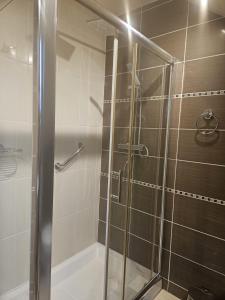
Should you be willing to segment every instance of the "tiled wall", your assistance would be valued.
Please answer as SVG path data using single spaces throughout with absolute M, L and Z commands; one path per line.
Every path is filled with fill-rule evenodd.
M 207 5 L 197 0 L 162 0 L 153 3 L 132 14 L 133 25 L 158 44 L 179 59 L 173 102 L 169 149 L 168 172 L 165 219 L 163 262 L 164 288 L 181 298 L 185 296 L 187 290 L 192 286 L 204 286 L 210 289 L 222 300 L 225 295 L 225 262 L 224 258 L 225 240 L 225 192 L 224 188 L 225 162 L 224 148 L 225 82 L 225 5 L 219 1 L 209 0 Z M 135 169 L 134 176 L 137 181 L 133 186 L 130 235 L 130 256 L 140 263 L 151 268 L 151 254 L 157 245 L 157 238 L 153 239 L 152 235 L 157 229 L 155 225 L 160 207 L 160 193 L 155 170 L 160 169 L 164 137 L 163 132 L 166 101 L 155 97 L 162 95 L 161 72 L 161 62 L 153 56 L 141 51 L 138 67 L 142 85 L 142 97 L 148 97 L 142 103 L 142 142 L 148 143 L 151 157 L 147 159 L 134 158 Z M 124 207 L 114 201 L 112 208 L 112 247 L 118 251 L 122 251 L 124 216 Z M 116 105 L 116 142 L 127 142 L 127 131 L 129 116 L 129 102 L 119 101 Z M 196 121 L 204 110 L 211 108 L 220 121 L 217 133 L 207 136 L 201 135 L 196 129 Z M 125 84 L 129 79 L 126 68 L 128 52 L 121 41 L 119 55 L 119 69 L 117 98 L 129 98 L 129 92 Z M 107 172 L 107 147 L 108 143 L 110 102 L 105 101 L 102 167 L 103 175 Z M 99 241 L 104 242 L 107 178 L 102 175 L 99 232 Z M 110 60 L 113 54 L 108 50 L 105 84 L 105 100 L 110 99 Z M 126 159 L 115 150 L 115 172 L 119 169 Z M 110 38 L 107 46 L 112 49 Z M 207 126 L 215 126 L 212 121 Z
M 30 0 L 23 0 L 21 1 L 15 1 L 10 5 L 0 12 L 0 103 L 1 107 L 0 114 L 0 144 L 7 148 L 16 149 L 22 149 L 21 153 L 8 154 L 0 152 L 0 295 L 13 288 L 21 284 L 28 278 L 29 270 L 30 234 L 31 185 L 32 147 L 32 67 L 30 59 L 32 55 L 32 5 Z M 3 1 L 0 6 L 7 3 Z
M 78 147 L 78 143 L 82 142 L 85 148 L 82 152 L 64 172 L 55 172 L 53 241 L 53 266 L 59 263 L 97 241 L 97 228 L 99 197 L 99 189 L 101 146 L 104 81 L 105 51 L 105 36 L 98 32 L 86 22 L 90 17 L 88 11 L 72 0 L 68 1 L 61 0 L 58 4 L 57 62 L 56 87 L 56 145 L 55 162 L 64 162 Z
M 59 1 L 58 12 L 57 61 L 56 120 L 56 155 L 55 160 L 60 162 L 67 158 L 78 146 L 78 142 L 84 142 L 85 150 L 69 169 L 62 173 L 55 173 L 54 221 L 53 252 L 53 265 L 58 264 L 93 243 L 97 241 L 97 222 L 98 218 L 100 163 L 104 80 L 105 48 L 105 37 L 86 23 L 87 17 L 86 10 L 77 5 L 72 1 Z M 12 1 L 5 9 L 1 10 L 6 1 L 0 3 L 0 105 L 0 144 L 10 148 L 23 149 L 22 153 L 6 155 L 0 154 L 0 296 L 28 281 L 30 265 L 30 242 L 32 150 L 32 126 L 33 122 L 32 109 L 33 92 L 32 39 L 33 21 L 32 17 L 33 1 L 29 0 Z

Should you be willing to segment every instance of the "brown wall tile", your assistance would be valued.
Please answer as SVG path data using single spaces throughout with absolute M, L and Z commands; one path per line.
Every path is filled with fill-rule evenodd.
M 108 51 L 113 49 L 114 37 L 115 36 L 107 36 L 106 41 L 106 50 Z
M 105 76 L 107 76 L 112 75 L 113 71 L 113 50 L 108 51 L 106 52 L 105 67 Z
M 183 61 L 184 57 L 184 53 L 185 39 L 186 30 L 184 29 L 185 30 L 180 30 L 176 32 L 171 33 L 155 38 L 152 39 L 153 43 L 154 42 L 163 49 L 178 59 L 182 61 Z M 165 62 L 152 53 L 147 49 L 143 47 L 141 47 L 140 54 L 140 69 L 163 65 L 165 64 Z
M 224 224 L 225 206 L 217 205 L 213 203 L 208 202 L 190 198 L 178 195 L 175 196 L 174 211 L 174 222 L 206 233 L 220 238 L 225 239 L 225 228 Z
M 201 57 L 214 55 L 218 54 L 225 53 L 225 35 L 222 30 L 224 30 L 225 26 L 225 18 L 218 20 L 192 27 L 188 29 L 186 59 L 193 59 Z
M 142 128 L 140 138 L 141 136 L 141 143 L 145 144 L 148 147 L 150 156 L 158 156 L 163 157 L 165 152 L 166 133 L 166 129 L 143 129 Z M 177 130 L 170 130 L 169 137 L 169 146 L 168 157 L 171 158 L 175 158 L 176 154 L 176 146 L 177 134 Z
M 184 160 L 201 162 L 215 164 L 225 164 L 225 157 L 224 153 L 225 145 L 225 132 L 219 131 L 212 135 L 202 135 L 199 131 L 195 130 L 180 130 L 179 142 L 179 146 L 178 159 Z
M 108 182 L 108 178 L 104 176 L 101 176 L 100 183 L 100 195 L 101 197 L 106 199 L 107 197 L 107 190 Z
M 173 252 L 203 265 L 211 269 L 225 274 L 225 256 L 224 258 L 225 241 L 220 240 L 204 234 L 191 230 L 182 227 L 174 224 L 173 228 L 172 249 Z
M 162 251 L 162 268 L 161 273 L 162 277 L 166 278 L 168 277 L 169 263 L 169 251 L 168 251 L 164 249 Z M 159 250 L 157 246 L 154 247 L 153 265 L 153 271 L 156 272 L 154 273 L 159 272 L 158 267 L 158 262 L 159 254 L 158 252 Z
M 189 62 L 186 63 L 185 73 L 184 86 L 184 93 L 193 92 L 206 91 L 221 90 L 225 89 L 225 85 L 224 81 L 225 75 L 225 55 L 220 56 L 207 58 Z
M 220 4 L 223 3 L 219 0 L 208 0 L 207 7 L 206 9 L 202 7 L 201 2 L 202 1 L 196 0 L 189 0 L 189 26 L 205 22 L 216 19 L 222 17 L 225 13 L 222 5 Z
M 134 236 L 129 236 L 129 240 L 128 257 L 131 259 L 144 266 L 147 268 L 151 269 L 152 261 L 152 251 L 153 247 L 152 244 L 149 243 Z
M 99 242 L 104 245 L 105 243 L 106 230 L 105 223 L 100 221 L 99 220 L 98 227 L 98 242 Z
M 118 59 L 117 68 L 117 72 L 120 73 L 128 72 L 128 68 L 127 65 L 128 63 L 132 63 L 132 48 L 126 47 L 122 47 L 118 49 Z M 112 71 L 113 65 L 113 50 L 107 52 L 106 56 L 105 71 L 105 76 L 112 75 L 113 69 Z
M 212 291 L 218 298 L 216 299 L 220 300 L 224 299 L 225 293 L 225 277 L 215 272 L 205 268 L 199 265 L 173 254 L 171 261 L 171 275 L 170 280 L 177 283 L 178 285 L 187 289 L 195 286 L 199 286 L 206 287 Z
M 179 29 L 186 27 L 187 21 L 187 17 L 188 5 L 186 0 L 175 0 L 168 2 L 161 6 L 156 7 L 152 9 L 143 12 L 142 25 L 141 30 L 147 37 L 151 37 L 170 32 Z
M 187 0 L 162 0 L 143 7 L 143 16 L 142 31 L 159 45 L 183 61 L 184 50 L 185 29 L 187 22 Z M 189 25 L 210 20 L 215 20 L 206 24 L 188 28 L 187 59 L 224 53 L 225 47 L 223 30 L 225 17 L 214 21 L 223 14 L 216 11 L 220 6 L 218 0 L 208 0 L 208 10 L 204 15 L 200 14 L 199 0 L 189 0 Z M 174 210 L 174 222 L 223 238 L 225 237 L 224 224 L 224 206 L 186 197 L 175 195 Z M 173 250 L 186 257 L 215 270 L 224 272 L 224 261 L 219 264 L 218 259 L 222 256 L 223 248 L 223 242 L 202 234 L 182 228 L 174 223 Z M 222 199 L 224 198 L 225 190 L 223 183 L 225 168 L 211 165 L 189 163 L 179 161 L 177 167 L 177 176 L 176 189 Z M 169 285 L 169 291 L 181 298 L 186 294 L 186 289 L 194 285 L 203 285 L 212 289 L 218 295 L 220 300 L 224 298 L 224 277 L 197 264 L 172 254 L 171 269 L 171 275 Z M 225 55 L 186 62 L 184 88 L 184 93 L 224 89 L 225 63 Z M 154 232 L 151 217 L 140 211 L 159 216 L 161 205 L 161 192 L 134 184 L 133 191 L 132 206 L 141 212 L 131 210 L 131 231 L 142 238 L 153 240 L 153 233 L 156 233 L 155 242 L 158 243 L 159 222 Z M 223 132 L 211 137 L 206 138 L 196 135 L 196 131 L 190 131 L 180 130 L 180 137 L 178 159 L 189 160 L 211 163 L 224 164 L 225 160 L 223 156 L 224 142 Z M 150 155 L 163 155 L 165 137 L 164 130 L 151 130 L 146 128 L 161 128 L 166 126 L 167 102 L 162 100 L 142 102 L 142 122 L 141 141 L 149 146 Z M 194 129 L 197 117 L 207 108 L 211 108 L 220 120 L 220 130 L 225 128 L 224 96 L 213 96 L 211 97 L 190 98 L 182 100 L 181 128 Z M 161 184 L 163 161 L 158 159 L 141 159 L 135 156 L 134 163 L 134 179 L 157 184 Z M 143 265 L 156 270 L 158 255 L 152 256 L 158 250 L 149 243 L 130 235 L 129 256 Z M 142 84 L 142 97 L 148 97 L 165 94 L 162 88 L 162 68 L 156 68 L 143 71 L 138 74 Z M 127 72 L 127 64 L 130 60 L 127 47 L 127 38 L 119 36 L 119 57 L 118 72 Z M 129 127 L 129 103 L 116 103 L 116 127 Z M 118 75 L 117 82 L 117 98 L 129 98 L 130 94 L 131 74 Z M 156 66 L 163 63 L 142 48 L 139 57 L 139 68 L 144 69 Z M 113 227 L 111 234 L 111 246 L 117 251 L 122 252 L 124 232 Z M 120 205 L 113 203 L 112 207 L 112 221 L 115 226 L 123 227 L 123 210 Z M 177 65 L 174 94 L 182 93 L 183 63 Z M 180 99 L 173 100 L 171 127 L 177 129 L 179 120 Z M 116 128 L 115 133 L 115 151 L 119 142 L 126 143 L 128 140 L 127 129 Z M 172 220 L 173 202 L 174 195 L 166 192 L 166 207 L 165 216 L 166 220 Z M 170 159 L 168 166 L 168 186 L 173 187 L 174 183 L 175 161 Z M 170 158 L 175 158 L 177 130 L 172 130 L 170 141 Z M 115 153 L 114 157 L 115 161 L 114 170 L 121 168 L 125 161 L 126 155 Z M 163 269 L 163 276 L 167 278 L 169 261 L 169 252 L 164 250 Z M 166 222 L 164 246 L 169 249 L 170 241 L 170 222 Z M 106 77 L 105 99 L 111 99 L 111 77 Z M 110 115 L 110 105 L 105 105 L 103 119 L 104 125 L 109 125 Z M 106 74 L 111 74 L 112 64 L 112 53 L 107 57 Z M 101 184 L 101 195 L 106 196 L 107 178 L 102 177 Z M 108 147 L 109 130 L 104 129 L 103 138 L 103 147 Z M 140 24 L 140 11 L 139 15 L 134 13 L 132 18 L 136 29 Z M 107 151 L 102 157 L 102 170 L 107 171 Z M 123 183 L 121 202 L 126 204 L 126 183 Z M 104 216 L 106 201 L 101 199 L 100 216 Z M 102 240 L 104 223 L 100 222 L 98 239 Z M 112 193 L 117 194 L 117 180 L 113 180 Z M 107 49 L 112 49 L 112 37 L 107 41 Z M 136 110 L 136 116 L 140 113 L 137 105 Z M 181 29 L 172 33 L 168 32 Z
M 131 97 L 131 89 L 129 89 L 129 85 L 130 87 L 132 83 L 132 77 L 130 73 L 122 73 L 124 74 L 119 74 L 117 75 L 116 92 L 116 98 L 119 99 L 126 99 Z
M 140 70 L 141 70 L 153 67 L 161 66 L 165 65 L 165 62 L 153 53 L 149 51 L 149 49 L 144 48 L 146 47 L 141 46 L 140 48 L 140 52 L 138 60 Z M 157 45 L 157 41 L 154 40 L 154 41 Z
M 119 102 L 121 103 L 116 103 L 115 108 L 115 126 L 118 127 L 129 127 L 130 117 L 130 103 L 128 102 Z
M 201 97 L 187 98 L 183 100 L 182 105 L 181 122 L 180 127 L 183 128 L 189 128 L 196 129 L 196 122 L 200 116 L 205 110 L 210 109 L 214 112 L 216 116 L 219 120 L 219 124 L 218 128 L 221 129 L 225 129 L 225 96 L 210 96 L 204 97 L 205 96 Z
M 162 5 L 168 2 L 171 2 L 171 0 L 157 0 L 152 2 L 148 4 L 147 4 L 142 7 L 142 11 L 144 12 L 150 9 L 153 9 L 158 6 Z
M 144 158 L 135 157 L 134 164 L 134 179 L 137 180 L 141 181 L 155 184 L 160 185 L 162 185 L 162 179 L 163 163 L 164 159 L 154 158 L 148 158 L 142 159 Z M 167 186 L 168 185 L 169 187 L 173 187 L 174 179 L 174 161 L 169 160 L 168 163 Z
M 115 126 L 118 127 L 129 127 L 130 115 L 130 103 L 128 102 L 117 102 L 115 106 Z M 103 120 L 103 125 L 106 126 L 110 126 L 111 112 L 111 103 L 104 103 Z
M 111 226 L 110 229 L 110 248 L 120 253 L 123 253 L 124 247 L 123 249 L 124 240 L 125 236 L 123 231 Z M 99 221 L 98 232 L 98 240 L 100 243 L 105 244 L 106 225 L 105 222 Z
M 155 215 L 158 215 L 160 207 L 161 207 L 161 191 L 156 190 L 148 187 L 137 185 L 139 184 L 133 184 L 132 187 L 132 207 L 141 211 Z
M 114 132 L 114 150 L 117 151 L 122 151 L 118 148 L 118 144 L 124 144 L 128 143 L 129 139 L 128 140 L 129 129 L 127 128 L 123 128 L 115 127 Z M 102 143 L 102 147 L 104 150 L 109 149 L 110 135 L 110 127 L 104 127 L 103 130 Z
M 182 62 L 176 62 L 174 66 L 174 79 L 172 84 L 172 88 L 171 90 L 172 94 L 181 94 L 183 90 L 183 79 L 184 67 L 184 63 Z
M 139 77 L 141 81 L 141 87 L 142 97 L 147 97 L 158 96 L 163 95 L 163 84 L 162 86 L 163 80 L 163 69 L 160 67 L 156 67 L 158 68 L 143 70 L 139 72 Z
M 156 232 L 158 219 L 147 214 L 136 210 L 131 210 L 130 220 L 130 227 L 129 225 L 130 232 L 137 236 L 138 236 L 153 243 L 156 243 L 156 238 L 155 234 Z
M 186 296 L 187 298 L 187 291 L 181 287 L 175 284 L 176 283 L 169 282 L 168 291 L 170 293 L 174 295 L 180 299 L 185 299 Z
M 177 178 L 176 189 L 187 192 L 194 193 L 220 199 L 224 199 L 225 191 L 224 179 L 225 177 L 225 168 L 213 165 L 197 164 L 187 162 L 183 162 L 179 161 L 177 169 Z
M 111 203 L 110 211 L 111 215 L 110 220 L 110 224 L 119 228 L 124 229 L 125 227 L 125 206 L 122 205 L 115 200 L 114 199 Z M 99 217 L 100 220 L 106 222 L 107 216 L 107 200 L 105 199 L 100 198 L 100 202 Z
M 155 100 L 151 101 L 143 101 L 142 104 L 142 117 L 141 115 L 142 120 L 141 120 L 143 129 L 144 128 L 162 128 L 166 126 L 166 117 L 164 112 L 165 112 L 167 108 L 167 104 L 165 100 L 161 100 L 153 101 Z
M 108 171 L 109 154 L 109 151 L 104 151 L 106 150 L 102 151 L 101 160 L 101 171 L 107 173 Z
M 99 209 L 99 219 L 106 222 L 107 216 L 106 217 L 107 211 L 107 200 L 106 200 L 102 198 L 100 198 Z
M 162 254 L 162 269 L 161 274 L 164 278 L 168 278 L 169 264 L 170 259 L 169 255 L 169 251 L 165 250 L 166 249 L 163 249 Z M 156 259 L 160 256 L 158 254 L 155 259 Z M 158 251 L 158 248 L 157 249 Z
M 112 96 L 112 76 L 107 76 L 109 77 L 105 77 L 104 93 L 104 100 L 111 100 Z
M 102 140 L 102 149 L 109 149 L 110 135 L 110 127 L 103 127 Z
M 120 150 L 118 145 L 121 144 L 127 144 L 129 141 L 129 129 L 127 128 L 117 128 L 119 127 L 115 128 L 114 135 L 114 149 L 115 151 L 119 151 L 127 153 L 127 150 Z
M 110 126 L 111 110 L 111 103 L 104 103 L 103 110 L 103 126 Z
M 170 282 L 168 282 L 168 280 L 164 277 L 162 281 L 162 288 L 178 298 L 179 299 L 186 299 L 187 297 L 187 293 L 186 289 L 184 289 L 174 283 Z
M 170 122 L 170 128 L 178 128 L 179 121 L 180 107 L 180 99 L 172 99 L 171 113 Z

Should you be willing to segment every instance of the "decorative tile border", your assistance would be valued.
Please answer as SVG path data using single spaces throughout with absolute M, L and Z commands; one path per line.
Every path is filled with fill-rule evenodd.
M 224 96 L 225 94 L 225 90 L 218 90 L 214 91 L 205 91 L 188 93 L 180 94 L 175 94 L 173 95 L 173 99 L 177 99 L 181 98 L 185 99 L 186 98 L 200 97 L 219 96 Z M 164 100 L 168 99 L 168 95 L 163 95 L 161 96 L 157 96 L 138 98 L 135 100 L 138 102 L 151 101 Z M 124 99 L 116 99 L 115 102 L 118 103 L 125 103 L 125 102 L 129 103 L 131 99 L 130 98 L 126 98 Z M 104 100 L 104 102 L 105 104 L 113 102 L 110 100 Z
M 178 190 L 175 190 L 171 188 L 166 187 L 166 191 L 170 193 L 179 195 L 207 202 L 213 203 L 219 205 L 225 206 L 225 200 L 222 200 L 214 198 L 196 194 Z M 147 187 L 158 190 L 162 190 L 162 186 L 157 185 L 149 183 L 136 180 L 131 180 L 131 184 L 132 183 L 142 186 Z M 119 177 L 115 174 L 117 173 L 112 172 L 112 178 L 116 179 Z M 101 175 L 104 177 L 108 177 L 108 173 L 102 172 L 101 171 Z M 127 179 L 123 177 L 122 181 L 126 182 L 128 181 Z
M 200 97 L 217 96 L 221 96 L 225 95 L 225 90 L 219 90 L 215 91 L 209 91 L 197 92 L 181 94 L 177 94 L 176 93 L 175 98 L 185 98 L 196 97 Z

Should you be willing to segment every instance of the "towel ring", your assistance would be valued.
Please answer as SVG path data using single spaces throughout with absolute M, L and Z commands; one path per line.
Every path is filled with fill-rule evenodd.
M 215 133 L 218 128 L 219 124 L 219 120 L 211 109 L 208 109 L 204 111 L 197 120 L 196 123 L 196 127 L 201 134 L 206 135 L 211 135 Z M 211 129 L 206 129 L 200 128 L 200 122 L 202 119 L 206 121 L 213 120 L 215 120 L 215 127 Z

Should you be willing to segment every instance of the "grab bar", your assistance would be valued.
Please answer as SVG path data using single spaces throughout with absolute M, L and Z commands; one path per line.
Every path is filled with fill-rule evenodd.
M 82 143 L 79 143 L 78 145 L 78 149 L 73 153 L 71 155 L 67 160 L 62 163 L 59 163 L 59 162 L 55 164 L 55 169 L 60 172 L 64 170 L 72 161 L 85 147 Z

